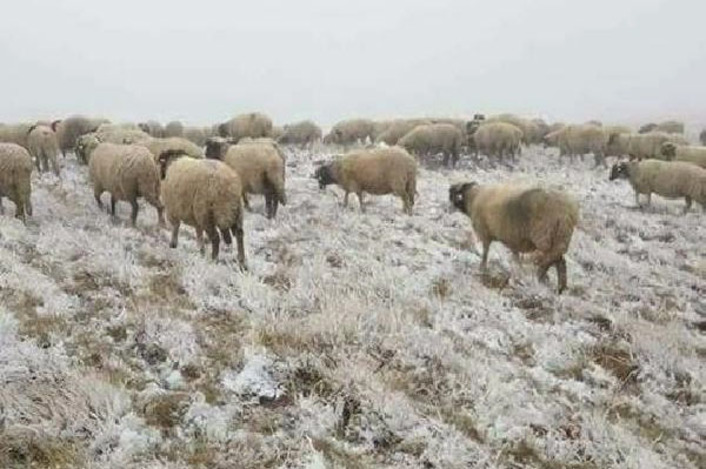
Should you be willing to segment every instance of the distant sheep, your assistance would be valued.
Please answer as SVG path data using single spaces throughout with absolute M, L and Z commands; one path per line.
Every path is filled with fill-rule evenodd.
M 677 145 L 671 142 L 665 142 L 661 148 L 661 153 L 664 158 L 669 161 L 680 161 L 692 163 L 702 168 L 706 169 L 706 147 L 696 146 Z
M 514 125 L 504 122 L 497 121 L 495 122 L 485 123 L 479 126 L 473 135 L 473 140 L 474 146 L 478 153 L 482 153 L 492 158 L 502 161 L 507 154 L 514 161 L 520 150 L 521 140 L 523 134 L 521 130 Z
M 316 170 L 314 176 L 318 181 L 321 191 L 329 184 L 338 184 L 345 192 L 343 207 L 347 207 L 349 194 L 353 192 L 358 196 L 361 211 L 365 212 L 363 193 L 375 195 L 394 194 L 402 200 L 404 212 L 411 215 L 413 210 L 416 187 L 417 164 L 414 158 L 402 148 L 396 147 L 386 148 L 365 149 L 352 151 L 336 161 L 323 165 Z
M 101 143 L 91 152 L 89 160 L 89 174 L 93 184 L 94 196 L 99 207 L 103 207 L 101 196 L 103 192 L 109 192 L 111 196 L 110 209 L 111 216 L 115 216 L 115 206 L 117 201 L 128 201 L 132 206 L 131 225 L 135 226 L 139 208 L 137 197 L 144 197 L 146 201 L 157 209 L 159 225 L 163 225 L 163 207 L 160 201 L 160 183 L 159 170 L 151 153 L 145 147 L 138 145 L 119 145 L 108 143 Z
M 427 125 L 431 124 L 431 121 L 424 119 L 400 119 L 390 122 L 386 130 L 385 130 L 376 137 L 376 143 L 384 143 L 390 146 L 396 145 L 400 139 L 410 132 L 416 127 L 420 125 Z
M 539 133 L 535 125 L 532 121 L 509 113 L 505 113 L 489 117 L 486 120 L 487 123 L 500 122 L 508 123 L 513 125 L 522 131 L 522 143 L 528 144 L 533 143 L 541 143 L 533 141 L 534 136 Z
M 32 127 L 32 124 L 26 123 L 22 123 L 18 124 L 0 124 L 0 143 L 14 143 L 28 150 L 28 134 Z
M 37 170 L 41 172 L 48 171 L 50 165 L 55 175 L 58 176 L 60 171 L 57 159 L 59 148 L 58 141 L 55 133 L 49 126 L 38 125 L 30 128 L 27 139 L 28 147 L 30 154 L 34 157 Z
M 372 143 L 378 140 L 379 136 L 383 133 L 387 131 L 394 121 L 390 120 L 383 120 L 381 121 L 374 121 L 373 126 L 373 131 L 370 137 Z
M 218 134 L 222 137 L 229 137 L 236 143 L 241 139 L 245 137 L 250 137 L 254 138 L 263 137 L 271 137 L 273 125 L 271 118 L 264 114 L 253 112 L 239 115 L 220 125 Z
M 569 196 L 562 192 L 536 187 L 527 187 L 505 184 L 482 186 L 474 182 L 453 184 L 448 191 L 451 204 L 470 217 L 474 231 L 482 243 L 483 247 L 481 270 L 486 271 L 489 249 L 492 242 L 499 241 L 506 245 L 515 255 L 526 252 L 538 252 L 535 261 L 538 266 L 538 276 L 543 282 L 546 278 L 548 269 L 554 266 L 557 272 L 559 294 L 567 288 L 567 273 L 564 255 L 568 250 L 573 233 L 579 218 L 578 204 Z
M 232 243 L 231 233 L 235 236 L 237 244 L 238 260 L 241 267 L 246 268 L 244 248 L 243 212 L 241 196 L 242 190 L 238 174 L 221 161 L 209 160 L 200 160 L 183 157 L 183 153 L 170 150 L 160 155 L 160 163 L 163 180 L 161 188 L 161 194 L 172 229 L 171 248 L 176 248 L 178 244 L 178 233 L 182 222 L 195 228 L 201 254 L 205 251 L 203 235 L 204 230 L 209 237 L 212 247 L 212 259 L 217 260 L 221 236 L 227 245 Z
M 582 124 L 584 125 L 569 125 L 560 130 L 557 135 L 559 148 L 562 155 L 566 155 L 573 159 L 574 157 L 578 156 L 582 157 L 587 154 L 593 154 L 596 167 L 600 165 L 606 166 L 605 156 L 606 154 L 606 149 L 610 139 L 606 134 L 602 128 L 594 125 Z
M 184 127 L 182 123 L 178 121 L 172 121 L 167 123 L 164 130 L 164 138 L 177 137 L 183 137 Z
M 675 134 L 669 134 L 661 132 L 652 132 L 644 134 L 622 134 L 618 136 L 612 135 L 607 142 L 609 146 L 615 144 L 615 138 L 621 139 L 621 147 L 627 143 L 627 154 L 633 158 L 642 159 L 662 159 L 661 149 L 663 144 L 669 142 L 686 145 L 687 141 L 682 136 Z
M 659 132 L 680 134 L 684 134 L 684 125 L 682 122 L 674 121 L 666 121 L 659 124 L 653 123 L 649 123 L 644 125 L 639 128 L 638 133 L 640 134 L 644 134 L 652 132 Z
M 334 144 L 347 146 L 359 143 L 365 144 L 366 140 L 374 141 L 375 131 L 375 124 L 372 120 L 366 119 L 352 119 L 337 122 L 323 140 L 327 144 Z
M 56 132 L 60 150 L 64 156 L 70 151 L 75 148 L 78 138 L 83 135 L 96 131 L 101 124 L 109 122 L 105 119 L 93 118 L 89 118 L 79 115 L 75 115 L 60 121 L 55 121 L 52 125 L 52 129 Z
M 180 151 L 193 158 L 204 158 L 204 153 L 202 149 L 192 142 L 182 137 L 169 137 L 167 138 L 154 138 L 135 142 L 146 147 L 153 155 L 156 162 L 161 154 L 169 150 Z
M 282 135 L 275 140 L 281 144 L 290 145 L 298 145 L 304 147 L 309 147 L 322 140 L 322 131 L 320 127 L 316 125 L 313 121 L 306 120 L 284 126 Z
M 163 125 L 157 121 L 151 120 L 150 121 L 139 123 L 138 126 L 142 131 L 148 134 L 153 137 L 158 138 L 165 138 L 165 130 Z
M 254 141 L 246 142 L 242 141 L 228 149 L 223 157 L 223 161 L 238 174 L 241 184 L 243 204 L 249 210 L 248 194 L 263 194 L 265 197 L 267 218 L 272 218 L 276 216 L 278 204 L 286 205 L 285 182 L 285 160 L 272 141 Z
M 455 167 L 464 143 L 464 133 L 452 124 L 430 124 L 417 126 L 398 141 L 398 145 L 404 148 L 410 153 L 421 157 L 429 155 L 435 155 L 441 153 L 443 156 L 443 163 L 445 166 Z
M 2 198 L 7 197 L 15 204 L 16 208 L 15 216 L 26 223 L 26 215 L 32 216 L 31 191 L 31 174 L 33 170 L 32 158 L 26 149 L 14 143 L 0 143 L 0 214 L 4 214 L 4 208 L 2 205 Z
M 203 147 L 207 139 L 207 136 L 202 127 L 192 126 L 186 126 L 183 130 L 183 138 L 193 143 L 199 147 Z
M 610 176 L 611 181 L 618 179 L 628 179 L 635 192 L 636 205 L 640 207 L 639 194 L 647 194 L 648 205 L 651 205 L 651 195 L 654 193 L 668 199 L 684 198 L 686 205 L 683 213 L 688 212 L 694 200 L 706 211 L 706 170 L 685 162 L 667 162 L 652 159 L 652 160 L 624 162 L 616 163 L 612 168 Z

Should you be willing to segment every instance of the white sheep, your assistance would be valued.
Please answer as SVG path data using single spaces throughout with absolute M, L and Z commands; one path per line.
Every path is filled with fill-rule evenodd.
M 32 158 L 26 149 L 14 143 L 0 143 L 0 214 L 4 214 L 4 209 L 2 205 L 2 197 L 8 197 L 16 206 L 16 217 L 26 223 L 26 215 L 32 216 L 31 193 L 31 174 L 33 170 Z
M 616 163 L 612 168 L 610 176 L 611 181 L 618 179 L 628 179 L 635 193 L 636 206 L 640 206 L 639 194 L 647 194 L 648 207 L 651 204 L 651 195 L 654 193 L 669 199 L 684 198 L 686 203 L 684 214 L 689 211 L 693 201 L 699 203 L 706 212 L 706 170 L 685 162 L 668 162 L 651 159 L 647 160 Z
M 415 127 L 408 133 L 398 141 L 398 145 L 412 154 L 420 156 L 435 155 L 439 153 L 443 154 L 443 166 L 455 167 L 465 140 L 464 133 L 452 124 L 440 123 L 438 124 L 420 125 Z
M 661 148 L 661 153 L 664 158 L 669 161 L 682 161 L 692 163 L 702 168 L 706 169 L 706 147 L 699 146 L 677 145 L 671 142 L 665 142 Z
M 509 156 L 514 162 L 520 150 L 521 140 L 523 135 L 522 130 L 512 124 L 506 122 L 496 121 L 495 122 L 483 123 L 475 129 L 472 135 L 473 147 L 476 153 L 483 153 L 488 156 L 502 161 L 505 155 Z
M 50 127 L 42 125 L 37 125 L 30 128 L 27 138 L 27 143 L 29 152 L 35 159 L 35 163 L 38 171 L 48 171 L 50 164 L 54 173 L 57 177 L 60 173 L 57 157 L 59 150 L 58 141 L 55 133 Z
M 515 255 L 526 252 L 536 252 L 535 261 L 538 267 L 538 276 L 542 281 L 546 280 L 547 272 L 552 265 L 556 268 L 558 280 L 558 290 L 561 294 L 567 287 L 566 263 L 564 256 L 568 249 L 574 230 L 579 218 L 578 204 L 566 193 L 542 188 L 508 184 L 501 184 L 482 186 L 474 182 L 469 182 L 451 185 L 449 192 L 450 201 L 454 207 L 462 211 L 471 218 L 474 231 L 482 243 L 483 247 L 481 269 L 486 271 L 489 249 L 492 242 L 499 241 L 506 245 Z
M 271 119 L 266 115 L 261 113 L 253 112 L 251 113 L 241 114 L 224 123 L 219 126 L 218 131 L 219 136 L 224 137 L 231 137 L 236 144 L 241 139 L 245 137 L 250 137 L 254 138 L 263 137 L 271 137 L 273 125 Z

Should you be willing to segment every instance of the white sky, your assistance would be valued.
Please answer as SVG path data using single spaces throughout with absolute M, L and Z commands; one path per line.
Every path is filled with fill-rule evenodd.
M 706 0 L 345 0 L 240 1 L 88 0 L 5 0 L 0 20 L 0 121 L 46 118 L 77 112 L 108 117 L 115 120 L 180 119 L 190 123 L 212 123 L 252 109 L 269 113 L 278 124 L 308 117 L 325 124 L 350 116 L 467 115 L 508 111 L 562 120 L 634 121 L 674 117 L 706 122 Z

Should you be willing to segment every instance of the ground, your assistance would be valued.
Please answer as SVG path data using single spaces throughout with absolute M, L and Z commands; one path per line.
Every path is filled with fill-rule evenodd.
M 242 468 L 494 468 L 697 468 L 706 466 L 706 338 L 706 215 L 697 207 L 682 217 L 683 202 L 653 198 L 653 208 L 637 209 L 627 181 L 608 182 L 608 170 L 592 168 L 592 157 L 580 162 L 560 161 L 554 152 L 537 147 L 525 150 L 516 168 L 475 168 L 465 161 L 458 170 L 420 169 L 414 216 L 403 215 L 401 201 L 389 196 L 367 198 L 368 212 L 361 215 L 355 196 L 344 210 L 341 190 L 332 186 L 322 193 L 311 176 L 318 161 L 331 157 L 327 150 L 289 152 L 287 167 L 288 203 L 272 221 L 264 218 L 264 200 L 255 195 L 244 225 L 249 271 L 238 271 L 234 249 L 223 250 L 217 264 L 199 254 L 192 228 L 183 227 L 180 247 L 170 250 L 168 229 L 158 229 L 155 209 L 142 203 L 137 228 L 129 227 L 129 204 L 119 204 L 117 221 L 96 206 L 84 168 L 70 156 L 62 161 L 63 177 L 33 174 L 34 217 L 25 225 L 11 217 L 14 206 L 5 200 L 6 214 L 0 217 L 0 467 Z M 492 245 L 489 276 L 479 273 L 479 255 L 467 216 L 449 209 L 448 184 L 469 179 L 486 183 L 513 179 L 531 180 L 563 188 L 580 202 L 581 218 L 568 254 L 569 290 L 556 296 L 554 271 L 549 286 L 539 283 L 529 262 L 517 264 L 503 245 Z

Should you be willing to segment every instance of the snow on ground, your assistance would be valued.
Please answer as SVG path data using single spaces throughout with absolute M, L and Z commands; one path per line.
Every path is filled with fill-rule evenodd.
M 129 205 L 120 203 L 116 222 L 94 203 L 85 168 L 65 158 L 63 177 L 33 175 L 34 218 L 25 226 L 11 217 L 12 206 L 0 220 L 0 467 L 137 467 L 465 468 L 469 467 L 694 468 L 706 466 L 706 339 L 706 216 L 697 209 L 682 217 L 682 202 L 654 198 L 652 209 L 637 210 L 627 181 L 608 182 L 607 170 L 591 168 L 592 160 L 570 164 L 539 148 L 527 149 L 516 169 L 421 169 L 418 181 L 419 197 L 414 216 L 403 216 L 399 199 L 368 196 L 368 213 L 360 214 L 355 196 L 347 210 L 341 207 L 342 193 L 331 186 L 322 194 L 310 176 L 326 152 L 293 152 L 288 158 L 288 203 L 273 222 L 264 218 L 264 202 L 257 196 L 245 224 L 248 273 L 237 270 L 234 249 L 223 250 L 218 264 L 199 255 L 191 228 L 183 228 L 179 249 L 168 248 L 168 230 L 157 230 L 155 209 L 143 204 L 136 229 L 129 227 Z M 469 219 L 448 209 L 448 184 L 463 180 L 504 181 L 510 178 L 536 180 L 568 190 L 580 201 L 583 216 L 568 253 L 569 292 L 558 298 L 551 288 L 536 282 L 531 265 L 515 264 L 504 246 L 492 245 L 489 276 L 481 276 Z

